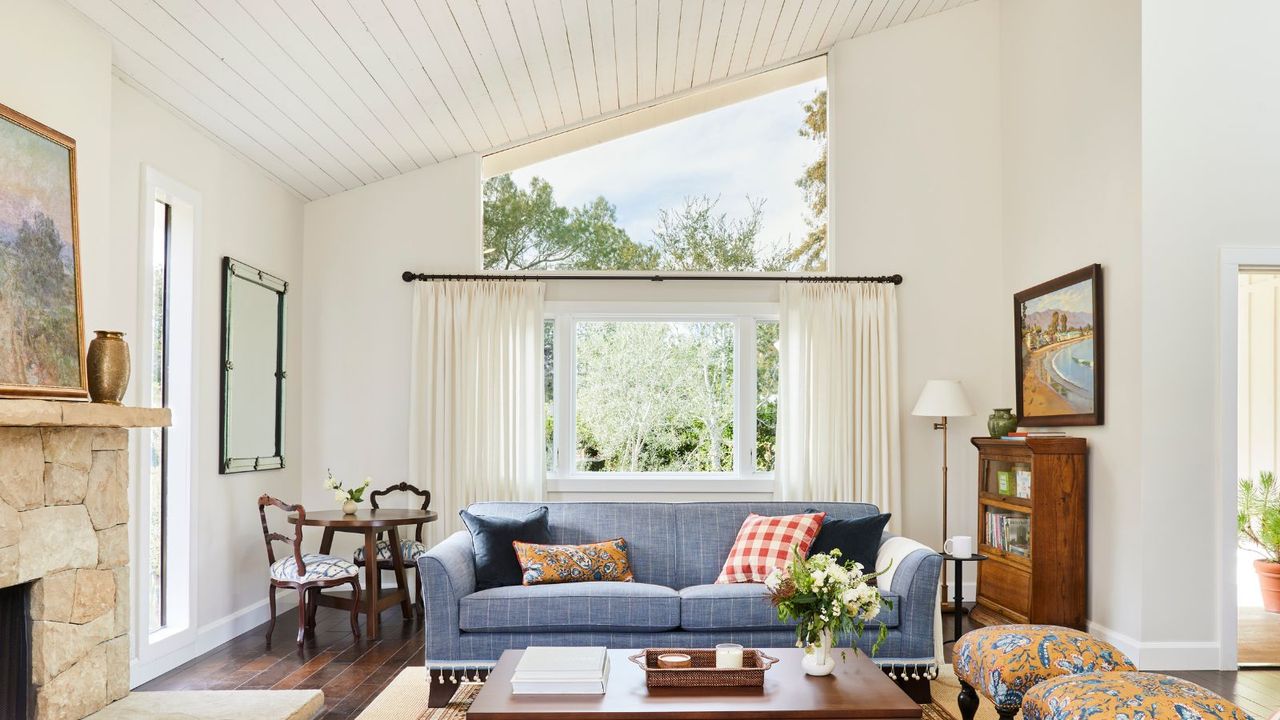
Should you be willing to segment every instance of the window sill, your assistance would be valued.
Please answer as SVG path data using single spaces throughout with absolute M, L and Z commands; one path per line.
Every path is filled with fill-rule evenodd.
M 621 493 L 633 494 L 639 493 L 774 493 L 776 480 L 770 475 L 737 476 L 723 475 L 702 478 L 674 473 L 648 474 L 611 474 L 596 476 L 571 476 L 567 477 L 547 476 L 546 492 Z

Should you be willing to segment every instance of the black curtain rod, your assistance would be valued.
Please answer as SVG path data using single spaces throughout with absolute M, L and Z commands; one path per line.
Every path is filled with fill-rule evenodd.
M 880 276 L 779 276 L 755 275 L 665 275 L 661 274 L 645 275 L 576 275 L 572 274 L 560 275 L 435 274 L 406 271 L 400 276 L 404 282 L 443 280 L 495 280 L 518 281 L 562 280 L 587 281 L 649 281 L 653 282 L 676 281 L 738 281 L 811 282 L 857 282 L 902 284 L 904 278 L 899 274 Z

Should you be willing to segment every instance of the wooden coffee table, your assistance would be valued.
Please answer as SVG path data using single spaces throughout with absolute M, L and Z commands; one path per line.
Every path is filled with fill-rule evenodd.
M 644 672 L 627 658 L 636 650 L 609 650 L 610 674 L 605 695 L 512 695 L 509 681 L 523 650 L 506 650 L 467 712 L 467 720 L 571 720 L 607 718 L 618 720 L 644 720 L 655 717 L 668 720 L 805 719 L 861 719 L 922 718 L 921 708 L 863 654 L 854 655 L 851 649 L 843 661 L 837 652 L 837 667 L 830 677 L 807 677 L 799 665 L 804 652 L 794 648 L 763 650 L 781 661 L 765 673 L 765 682 L 762 688 L 646 688 Z

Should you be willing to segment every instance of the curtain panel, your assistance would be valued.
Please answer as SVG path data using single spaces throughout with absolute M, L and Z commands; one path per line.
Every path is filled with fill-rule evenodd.
M 457 511 L 473 502 L 484 500 L 541 500 L 544 481 L 543 333 L 545 284 L 522 281 L 416 282 L 412 318 L 412 343 L 410 431 L 410 482 L 433 493 L 431 507 L 440 514 L 439 521 L 425 525 L 425 540 L 432 545 L 462 527 Z
M 778 495 L 783 500 L 863 501 L 875 504 L 898 519 L 900 492 L 900 457 L 896 286 L 886 283 L 784 283 L 780 290 L 780 357 Z

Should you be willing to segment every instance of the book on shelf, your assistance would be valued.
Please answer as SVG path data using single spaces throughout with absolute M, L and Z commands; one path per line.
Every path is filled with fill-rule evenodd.
M 999 510 L 987 510 L 985 514 L 985 534 L 984 541 L 986 545 L 1008 554 L 1023 557 L 1030 557 L 1030 534 L 1031 518 L 1025 514 Z
M 513 694 L 604 694 L 609 672 L 609 664 L 606 647 L 529 647 L 523 653 L 512 675 L 511 684 Z

